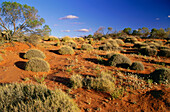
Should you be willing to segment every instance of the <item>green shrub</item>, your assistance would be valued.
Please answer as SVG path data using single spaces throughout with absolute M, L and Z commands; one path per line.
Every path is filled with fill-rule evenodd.
M 122 51 L 123 49 L 119 47 L 116 47 L 116 45 L 114 46 L 110 43 L 108 42 L 104 44 L 99 47 L 99 50 L 110 51 Z M 118 44 L 117 43 L 117 45 L 118 45 Z
M 82 50 L 92 50 L 94 48 L 89 44 L 83 44 L 81 47 Z
M 59 39 L 55 37 L 49 37 L 49 39 L 47 40 L 52 41 L 59 41 Z
M 140 48 L 140 53 L 143 55 L 152 56 L 156 56 L 157 54 L 157 50 L 152 48 L 142 48 L 141 50 Z
M 3 112 L 78 112 L 80 111 L 77 105 L 69 96 L 62 91 L 57 89 L 54 91 L 47 89 L 47 87 L 43 85 L 24 84 L 11 84 L 7 85 L 4 85 L 0 86 L 0 110 Z
M 119 46 L 116 40 L 110 39 L 105 43 L 109 42 L 107 43 L 109 43 L 113 46 L 111 47 L 119 47 Z
M 60 40 L 63 42 L 69 42 L 74 40 L 70 37 L 68 36 L 67 36 L 64 37 Z
M 83 87 L 83 77 L 81 75 L 77 74 L 73 75 L 72 75 L 70 79 L 71 83 L 71 84 L 74 89 L 81 88 Z
M 62 55 L 69 54 L 74 54 L 74 50 L 69 46 L 64 46 L 60 48 L 58 52 L 60 52 L 58 53 Z
M 25 68 L 25 70 L 29 71 L 38 72 L 48 72 L 50 70 L 50 66 L 49 63 L 44 60 L 40 58 L 34 57 L 36 58 L 32 58 L 26 63 Z
M 34 57 L 42 58 L 42 59 L 46 58 L 45 54 L 41 51 L 37 49 L 32 49 L 28 51 L 24 54 L 24 58 L 26 59 L 30 59 Z
M 77 44 L 73 41 L 69 41 L 71 42 L 61 42 L 60 45 L 66 45 L 72 47 L 73 49 L 77 48 Z
M 0 62 L 4 60 L 3 59 L 1 55 L 0 56 Z
M 129 37 L 127 38 L 126 38 L 124 42 L 127 43 L 134 43 L 138 41 L 135 37 Z
M 127 57 L 121 54 L 113 54 L 115 55 L 111 56 L 112 57 L 108 59 L 108 63 L 110 66 L 114 66 L 126 68 L 130 67 L 132 63 L 130 59 Z
M 130 68 L 133 70 L 142 70 L 140 71 L 144 70 L 144 65 L 140 62 L 133 62 Z
M 103 73 L 99 74 L 99 76 L 95 78 L 89 77 L 84 78 L 83 83 L 85 87 L 90 89 L 94 89 L 98 91 L 100 91 L 112 93 L 115 89 L 115 78 L 110 74 L 105 72 L 101 72 Z
M 84 40 L 84 38 L 80 37 L 75 39 L 79 42 L 83 42 Z
M 160 56 L 170 57 L 170 49 L 161 49 L 158 54 Z
M 122 41 L 124 40 L 118 39 L 116 39 L 117 44 L 119 45 L 123 45 L 126 44 Z
M 151 79 L 155 82 L 160 83 L 170 83 L 170 69 L 168 68 L 159 68 L 161 69 L 156 69 L 155 71 L 150 74 Z
M 33 34 L 30 36 L 25 38 L 25 42 L 26 41 L 30 43 L 35 46 L 38 44 L 41 39 L 41 37 L 37 35 Z

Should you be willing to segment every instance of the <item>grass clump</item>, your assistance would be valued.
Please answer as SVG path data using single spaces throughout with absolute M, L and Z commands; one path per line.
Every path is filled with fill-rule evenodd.
M 44 60 L 40 58 L 34 57 L 36 58 L 32 58 L 26 63 L 25 68 L 25 70 L 29 71 L 38 72 L 48 72 L 50 70 L 50 66 L 49 63 Z
M 142 55 L 152 56 L 156 56 L 157 54 L 157 50 L 152 48 L 144 47 L 146 48 L 142 48 L 141 47 L 140 52 Z
M 132 63 L 130 59 L 127 57 L 121 54 L 115 54 L 111 56 L 112 57 L 108 59 L 108 63 L 110 66 L 114 66 L 126 68 L 130 67 Z
M 45 54 L 41 51 L 37 49 L 32 49 L 28 51 L 24 54 L 23 58 L 24 57 L 26 59 L 30 59 L 34 57 L 42 58 L 42 59 L 46 58 Z
M 140 70 L 140 71 L 144 70 L 144 65 L 140 62 L 133 62 L 130 68 L 133 70 Z
M 60 52 L 58 53 L 62 55 L 69 54 L 74 54 L 74 52 L 73 48 L 72 48 L 69 46 L 64 46 L 60 48 L 58 52 Z
M 126 38 L 124 42 L 127 43 L 133 43 L 138 42 L 137 38 L 133 37 L 130 37 Z
M 67 36 L 64 37 L 60 40 L 63 42 L 69 42 L 74 40 L 70 37 L 68 36 Z
M 124 45 L 125 44 L 123 40 L 119 39 L 116 39 L 117 44 L 120 45 Z
M 156 69 L 155 71 L 150 74 L 151 79 L 155 82 L 158 83 L 166 83 L 164 84 L 168 83 L 169 85 L 170 81 L 170 69 L 168 68 L 159 68 L 161 69 Z
M 92 50 L 93 49 L 92 45 L 88 44 L 83 44 L 81 47 L 82 50 Z
M 4 60 L 3 59 L 1 55 L 0 56 L 0 62 Z
M 66 45 L 72 47 L 73 49 L 77 48 L 77 44 L 73 41 L 69 41 L 71 42 L 61 42 L 60 45 Z
M 7 85 L 4 85 L 0 86 L 1 91 L 0 92 L 0 110 L 4 112 L 21 112 L 25 111 L 30 112 L 47 112 L 45 111 L 52 112 L 78 112 L 80 111 L 78 107 L 70 97 L 62 91 L 57 89 L 55 91 L 49 90 L 46 86 L 42 85 L 24 84 L 11 84 Z
M 72 75 L 70 79 L 71 83 L 71 84 L 74 89 L 81 88 L 83 87 L 83 77 L 82 76 L 78 74 L 73 74 L 75 75 Z

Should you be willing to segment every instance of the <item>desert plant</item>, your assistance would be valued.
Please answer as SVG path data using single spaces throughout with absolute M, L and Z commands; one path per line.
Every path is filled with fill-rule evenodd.
M 140 52 L 142 55 L 152 56 L 156 56 L 157 54 L 157 50 L 152 48 L 142 48 L 141 47 Z
M 130 69 L 135 70 L 144 70 L 144 65 L 140 62 L 133 62 L 130 68 Z
M 161 69 L 156 69 L 155 71 L 150 74 L 150 78 L 155 82 L 160 83 L 170 83 L 170 69 L 168 68 L 159 68 Z
M 83 44 L 81 47 L 82 50 L 92 50 L 94 48 L 89 44 Z
M 44 84 L 44 81 L 47 76 L 47 75 L 42 74 L 44 75 L 41 77 L 35 75 L 34 78 L 38 83 L 43 84 Z
M 32 49 L 28 51 L 24 54 L 23 58 L 24 57 L 26 59 L 30 59 L 34 57 L 42 58 L 42 59 L 46 58 L 45 54 L 41 51 L 37 49 Z
M 83 77 L 82 76 L 78 74 L 73 74 L 75 75 L 72 75 L 70 79 L 71 83 L 71 84 L 74 89 L 81 88 L 83 87 Z
M 121 54 L 113 54 L 115 55 L 111 56 L 112 57 L 108 59 L 108 63 L 110 66 L 114 66 L 126 68 L 130 67 L 132 63 L 130 59 L 127 57 Z
M 60 40 L 63 42 L 69 42 L 74 40 L 70 37 L 68 36 L 67 36 L 64 37 Z
M 3 112 L 19 112 L 23 111 L 28 112 L 46 112 L 44 111 L 53 112 L 78 112 L 80 111 L 77 105 L 69 96 L 62 91 L 58 89 L 54 90 L 55 91 L 50 90 L 44 85 L 23 84 L 20 84 L 14 83 L 16 84 L 2 85 L 0 87 L 0 110 Z
M 145 43 L 141 42 L 135 42 L 133 47 L 136 48 L 148 47 L 149 45 Z
M 84 38 L 80 37 L 75 39 L 79 42 L 83 42 L 84 40 Z
M 135 37 L 129 37 L 127 38 L 126 38 L 124 42 L 127 43 L 134 43 L 138 41 Z
M 33 34 L 31 35 L 30 36 L 25 38 L 25 41 L 30 43 L 35 46 L 38 44 L 41 39 L 40 36 Z
M 107 42 L 109 43 L 113 46 L 111 47 L 119 47 L 119 46 L 116 40 L 110 39 L 107 41 L 106 40 L 106 44 Z
M 59 41 L 59 39 L 55 37 L 49 37 L 49 39 L 47 40 L 52 41 Z
M 3 59 L 1 55 L 0 56 L 0 62 L 4 60 Z
M 44 60 L 40 58 L 35 57 L 33 58 L 32 58 L 27 62 L 25 66 L 25 70 L 29 71 L 38 72 L 48 72 L 50 70 L 50 66 L 49 63 Z
M 70 42 L 61 42 L 60 45 L 66 45 L 72 47 L 73 49 L 77 48 L 77 44 L 73 41 L 68 41 Z
M 58 52 L 60 52 L 58 53 L 62 55 L 69 54 L 74 54 L 74 50 L 69 46 L 64 46 L 60 48 Z
M 117 44 L 120 45 L 124 45 L 125 44 L 123 40 L 119 39 L 116 39 Z
M 170 49 L 161 49 L 158 54 L 160 56 L 170 57 Z

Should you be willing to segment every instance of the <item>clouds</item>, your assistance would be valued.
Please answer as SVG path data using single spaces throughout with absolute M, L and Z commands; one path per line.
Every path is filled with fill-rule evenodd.
M 70 32 L 72 30 L 61 30 L 61 32 Z
M 79 30 L 74 30 L 74 32 L 82 32 L 83 33 L 90 32 L 90 30 L 88 29 L 77 29 Z M 71 32 L 71 30 L 61 30 L 61 32 Z
M 81 29 L 77 30 L 74 31 L 78 32 L 89 32 L 91 30 L 87 29 Z
M 160 20 L 160 18 L 156 18 L 156 20 Z
M 170 18 L 170 15 L 168 15 L 168 18 Z
M 67 15 L 67 16 L 59 18 L 59 20 L 63 20 L 72 19 L 78 19 L 79 17 L 72 15 Z

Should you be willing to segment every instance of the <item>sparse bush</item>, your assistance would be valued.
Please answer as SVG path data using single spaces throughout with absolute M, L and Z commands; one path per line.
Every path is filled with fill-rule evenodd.
M 24 54 L 24 58 L 27 59 L 29 59 L 35 57 L 42 58 L 42 59 L 46 58 L 45 54 L 41 51 L 37 49 L 32 49 L 28 51 Z
M 119 45 L 118 45 L 116 40 L 110 39 L 106 42 L 109 42 L 112 46 L 113 47 L 119 47 Z
M 25 38 L 25 42 L 26 41 L 30 43 L 35 46 L 38 44 L 41 39 L 40 36 L 34 34 L 30 36 Z
M 110 58 L 108 59 L 108 63 L 110 66 L 114 66 L 126 68 L 130 67 L 132 63 L 130 59 L 127 57 L 121 54 L 115 54 Z
M 108 59 L 110 58 L 115 54 L 117 53 L 115 53 L 110 53 L 106 55 L 107 60 Z
M 120 47 L 115 47 L 119 44 L 115 44 L 114 47 L 111 43 L 107 42 L 106 43 L 100 46 L 99 49 L 99 50 L 110 51 L 122 51 L 124 50 Z
M 4 60 L 3 59 L 1 55 L 0 56 L 0 62 Z
M 34 57 L 36 58 L 32 58 L 26 63 L 25 68 L 25 70 L 29 71 L 38 72 L 48 72 L 50 70 L 50 66 L 49 63 L 44 60 L 40 58 Z
M 118 39 L 116 39 L 117 44 L 119 45 L 123 45 L 126 44 L 122 41 L 124 40 Z
M 71 42 L 61 42 L 60 45 L 66 45 L 72 47 L 73 49 L 77 48 L 77 44 L 73 41 L 69 41 Z
M 77 74 L 76 75 L 72 75 L 70 79 L 72 86 L 74 89 L 81 88 L 83 87 L 83 77 L 81 75 Z
M 49 41 L 49 36 L 46 36 L 44 37 L 43 38 L 44 41 Z
M 0 86 L 0 110 L 3 112 L 23 112 L 21 111 L 30 112 L 47 112 L 45 111 L 52 112 L 78 112 L 80 111 L 77 105 L 69 96 L 62 91 L 57 89 L 54 91 L 47 89 L 47 87 L 43 85 L 24 84 L 11 84 L 7 85 L 4 85 Z
M 142 48 L 141 50 L 140 48 L 140 53 L 143 55 L 152 56 L 156 56 L 157 54 L 157 50 L 152 48 Z
M 91 87 L 96 90 L 99 91 L 107 92 L 112 93 L 115 89 L 115 83 L 106 78 L 100 77 L 97 78 L 93 80 L 91 80 Z
M 111 77 L 111 74 L 104 72 L 103 72 L 96 78 L 88 77 L 84 78 L 83 82 L 84 86 L 90 89 L 90 88 L 92 89 L 96 89 L 94 90 L 100 91 L 112 93 L 115 89 L 115 79 L 112 75 Z
M 126 38 L 124 42 L 127 43 L 134 43 L 138 41 L 135 37 L 129 37 L 127 38 Z
M 144 70 L 144 65 L 140 62 L 133 62 L 130 68 L 133 70 L 142 70 L 140 71 Z
M 83 44 L 81 47 L 82 50 L 92 50 L 94 48 L 89 44 Z
M 62 55 L 69 54 L 74 54 L 74 50 L 69 46 L 64 46 L 60 48 L 58 52 L 60 52 L 58 53 Z
M 160 83 L 170 83 L 170 69 L 168 68 L 159 68 L 161 69 L 156 69 L 155 71 L 150 74 L 151 79 L 155 82 Z
M 67 36 L 64 37 L 60 40 L 63 42 L 69 42 L 74 40 L 70 37 L 68 36 Z
M 170 49 L 161 49 L 158 54 L 160 56 L 170 57 Z
M 75 39 L 79 42 L 83 42 L 85 40 L 81 37 Z
M 51 37 L 47 40 L 52 41 L 59 41 L 59 39 L 55 37 Z

